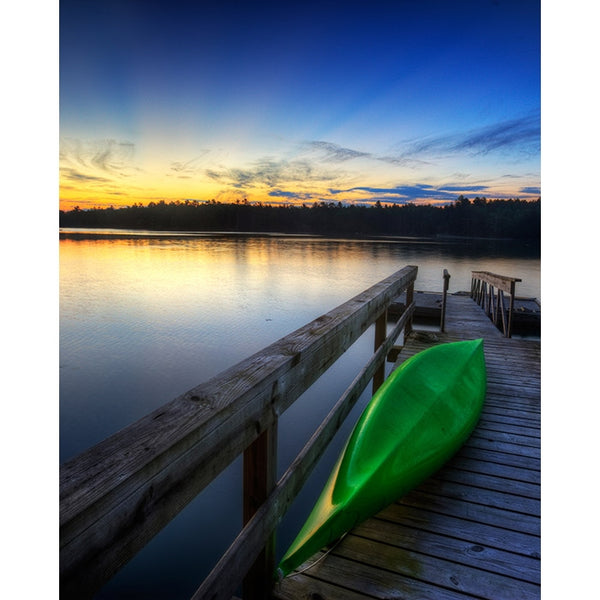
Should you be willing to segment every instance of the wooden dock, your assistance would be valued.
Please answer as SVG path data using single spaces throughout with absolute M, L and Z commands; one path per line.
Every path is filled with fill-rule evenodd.
M 538 298 L 516 297 L 514 301 L 513 326 L 513 332 L 518 335 L 540 336 L 541 327 L 541 304 Z M 416 304 L 414 314 L 414 321 L 417 325 L 439 325 L 443 300 L 442 293 L 415 290 L 414 297 Z M 390 315 L 402 314 L 405 308 L 404 302 L 400 299 L 390 305 L 389 311 Z M 468 296 L 468 292 L 456 292 L 448 295 Z
M 522 600 L 540 597 L 540 341 L 504 337 L 475 302 L 467 295 L 448 295 L 445 333 L 413 331 L 405 342 L 397 364 L 432 344 L 483 337 L 488 375 L 488 390 L 481 420 L 468 442 L 445 467 L 410 493 L 352 531 L 321 560 L 303 572 L 286 578 L 273 592 L 278 600 L 392 598 L 450 600 L 481 598 L 493 600 Z

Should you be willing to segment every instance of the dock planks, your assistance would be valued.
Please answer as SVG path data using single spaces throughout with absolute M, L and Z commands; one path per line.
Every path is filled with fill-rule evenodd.
M 425 334 L 414 332 L 407 340 L 397 363 L 434 344 L 483 337 L 488 375 L 488 388 L 481 420 L 465 446 L 439 471 L 414 490 L 353 530 L 320 561 L 300 574 L 287 577 L 275 590 L 274 597 L 283 600 L 307 598 L 356 600 L 370 598 L 461 600 L 474 597 L 495 600 L 523 600 L 540 598 L 540 341 L 502 337 L 477 304 L 468 296 L 452 295 L 448 297 L 445 333 Z

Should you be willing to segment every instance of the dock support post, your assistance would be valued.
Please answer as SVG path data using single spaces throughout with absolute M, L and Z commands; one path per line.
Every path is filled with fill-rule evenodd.
M 381 345 L 385 342 L 387 335 L 387 309 L 385 309 L 375 322 L 375 328 L 374 351 L 376 352 Z M 375 394 L 375 393 L 385 380 L 385 361 L 382 361 L 381 365 L 378 367 L 373 376 L 372 393 Z
M 406 290 L 406 301 L 405 306 L 408 307 L 411 305 L 414 299 L 414 279 L 408 286 Z M 406 324 L 404 332 L 405 339 L 412 331 L 412 325 L 413 319 L 411 315 Z
M 443 333 L 445 330 L 445 316 L 446 312 L 447 292 L 448 292 L 450 275 L 446 268 L 443 271 L 443 280 L 444 278 L 441 312 L 440 331 Z
M 514 306 L 515 292 L 515 285 L 516 287 L 515 281 L 511 281 L 510 286 L 510 297 L 508 317 L 508 323 L 507 330 L 504 337 L 510 338 L 512 334 L 511 330 L 512 326 L 512 319 Z
M 256 440 L 244 451 L 243 472 L 243 525 L 247 523 L 265 501 L 276 485 L 277 465 L 277 420 L 272 426 L 262 432 Z M 247 574 L 243 582 L 243 600 L 259 600 L 269 598 L 271 593 L 272 579 L 275 567 L 275 534 L 273 533 L 269 538 L 264 548 Z

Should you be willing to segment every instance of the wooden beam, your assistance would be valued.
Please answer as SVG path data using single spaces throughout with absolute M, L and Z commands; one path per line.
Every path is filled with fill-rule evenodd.
M 244 452 L 243 477 L 243 525 L 247 524 L 265 501 L 275 487 L 277 479 L 277 420 L 273 425 L 263 432 Z M 263 549 L 245 577 L 243 583 L 243 600 L 262 600 L 268 597 L 271 587 L 271 579 L 275 566 L 275 536 L 273 532 L 267 540 Z
M 446 314 L 447 294 L 449 287 L 450 274 L 448 273 L 447 269 L 443 269 L 443 281 L 444 279 L 443 287 L 442 304 L 441 308 L 440 329 L 441 333 L 445 331 L 445 318 Z M 472 287 L 471 295 L 473 295 L 473 289 Z
M 501 289 L 507 293 L 511 293 L 511 288 L 514 294 L 514 283 L 522 281 L 521 279 L 497 274 L 486 271 L 472 271 L 472 277 L 488 283 L 499 289 Z
M 375 323 L 375 328 L 374 351 L 376 351 L 386 339 L 387 321 L 387 308 L 377 319 Z M 385 379 L 385 363 L 384 361 L 374 374 L 373 379 L 372 391 L 373 395 L 379 388 Z

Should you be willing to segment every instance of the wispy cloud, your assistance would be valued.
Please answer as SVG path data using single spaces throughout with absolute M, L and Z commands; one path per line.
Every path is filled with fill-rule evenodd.
M 204 150 L 201 154 L 187 161 L 171 161 L 169 169 L 176 174 L 177 178 L 189 178 L 197 174 L 199 170 L 199 162 L 205 155 L 209 153 L 209 150 Z
M 457 153 L 469 153 L 473 155 L 486 155 L 493 152 L 509 151 L 531 154 L 540 153 L 540 115 L 536 113 L 530 115 L 500 122 L 470 131 L 441 136 L 432 136 L 403 143 L 399 158 L 413 158 L 421 156 L 436 157 Z
M 215 181 L 238 188 L 242 188 L 260 185 L 276 188 L 283 184 L 332 181 L 337 178 L 340 174 L 320 168 L 312 162 L 305 160 L 286 161 L 263 158 L 254 162 L 250 168 L 231 168 L 209 169 L 205 170 L 205 176 Z
M 375 153 L 341 146 L 331 142 L 318 140 L 304 142 L 301 147 L 307 151 L 314 154 L 313 160 L 317 160 L 323 162 L 340 163 L 349 161 L 355 159 L 366 159 L 384 162 L 396 166 L 403 166 L 412 167 L 426 165 L 428 162 L 407 156 L 389 154 L 386 150 L 382 150 L 382 153 Z
M 337 195 L 355 194 L 357 192 L 366 194 L 360 199 L 363 201 L 373 202 L 377 201 L 402 204 L 412 202 L 426 198 L 437 201 L 444 202 L 453 201 L 456 197 L 456 193 L 447 190 L 435 188 L 434 186 L 427 184 L 417 184 L 413 185 L 406 185 L 391 187 L 382 187 L 360 186 L 347 189 L 330 189 L 330 193 Z
M 130 142 L 121 142 L 111 139 L 95 141 L 92 145 L 91 149 L 93 153 L 90 159 L 92 165 L 101 170 L 109 173 L 116 174 L 130 165 L 134 153 L 135 145 Z
M 279 189 L 269 191 L 268 195 L 271 197 L 285 198 L 291 200 L 298 200 L 306 201 L 315 199 L 315 194 L 308 192 L 286 191 Z
M 382 187 L 360 186 L 344 189 L 329 189 L 330 193 L 335 196 L 352 196 L 355 201 L 372 203 L 377 201 L 389 203 L 402 204 L 423 201 L 441 203 L 453 202 L 460 194 L 480 194 L 485 195 L 491 188 L 486 185 L 464 185 L 452 183 L 436 186 L 424 183 L 418 183 L 411 185 L 401 185 L 393 187 Z
M 310 141 L 304 143 L 304 147 L 311 151 L 316 151 L 322 154 L 321 160 L 328 162 L 345 162 L 357 158 L 371 157 L 372 155 L 369 153 L 349 148 L 343 147 L 331 142 L 323 141 Z
M 539 187 L 533 186 L 531 187 L 523 187 L 518 191 L 523 194 L 541 194 L 541 188 Z
M 62 174 L 64 178 L 72 181 L 85 182 L 85 181 L 92 182 L 109 182 L 110 180 L 104 177 L 100 177 L 86 174 L 80 172 L 72 168 L 62 168 Z
M 139 170 L 133 164 L 135 144 L 128 141 L 119 141 L 112 139 L 86 141 L 70 138 L 62 138 L 60 144 L 60 163 L 62 176 L 67 179 L 83 182 L 107 183 L 115 180 L 115 178 L 126 177 Z

